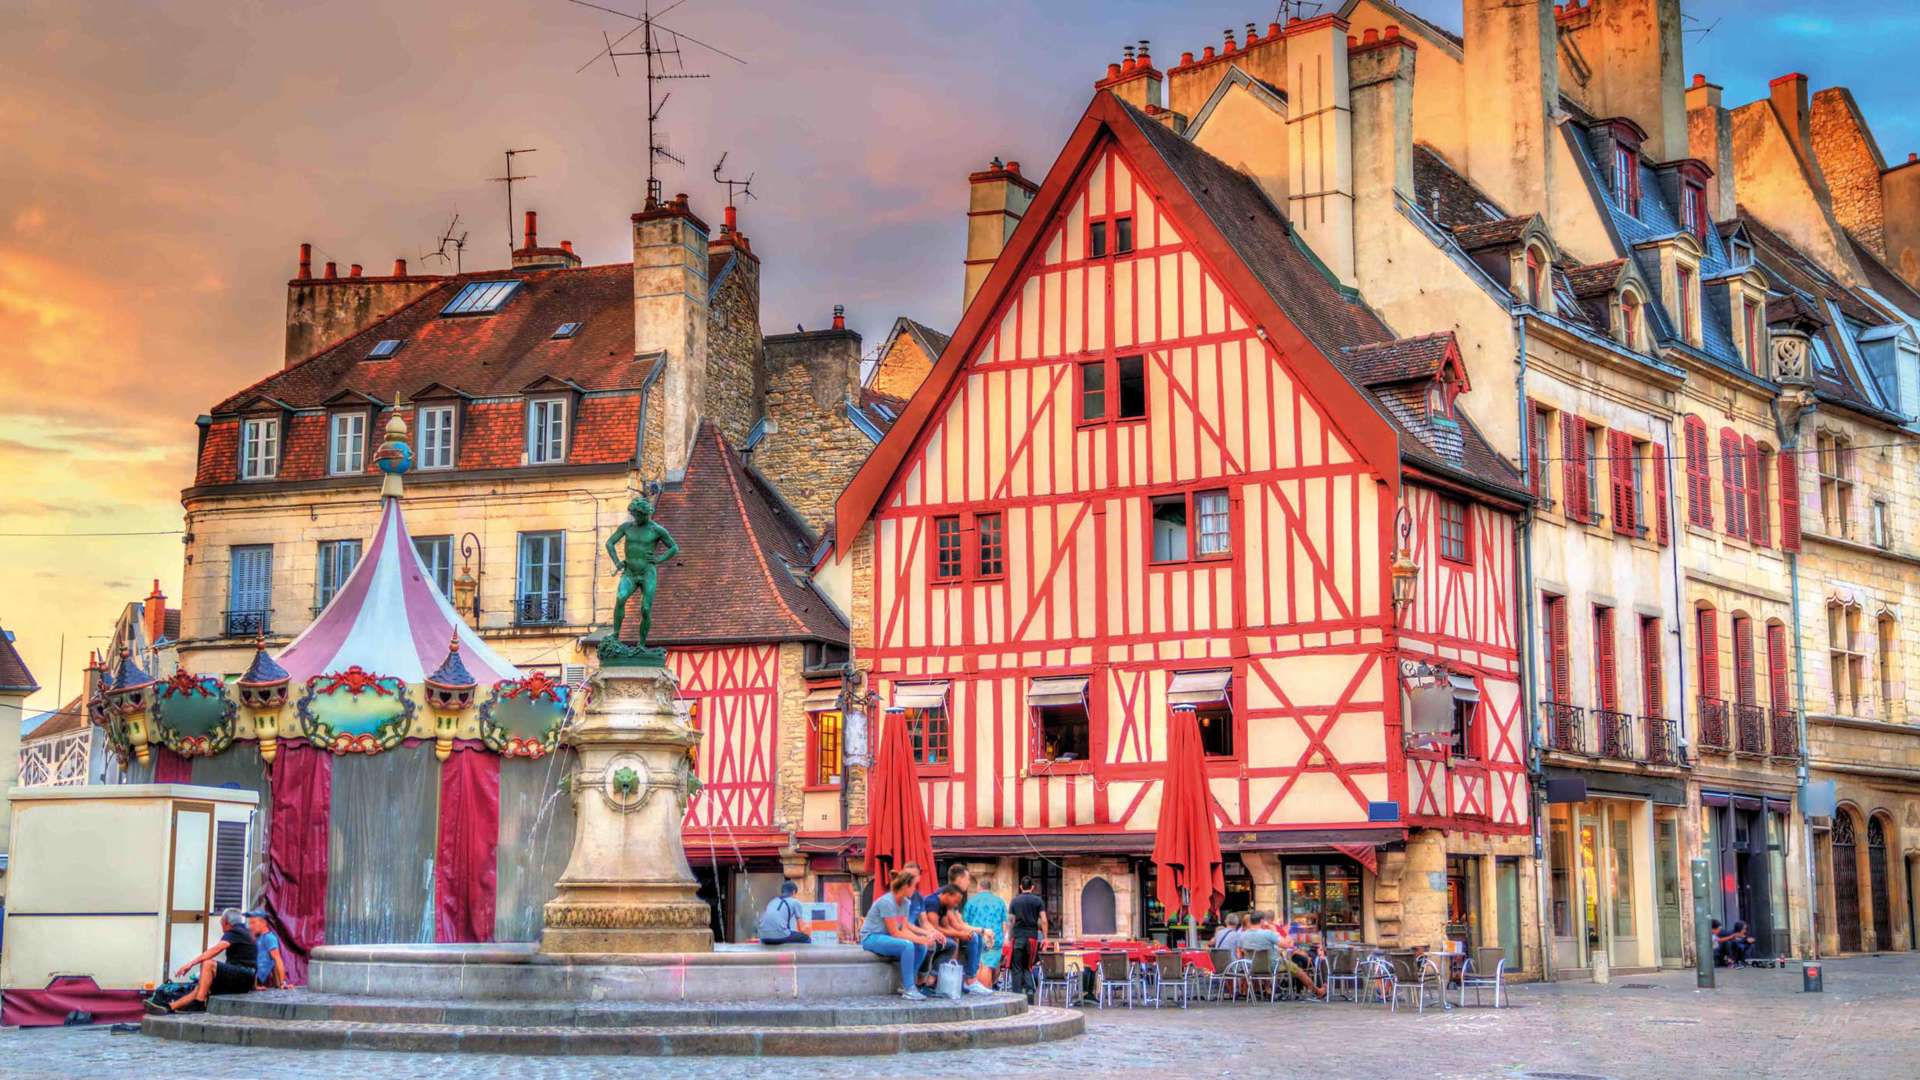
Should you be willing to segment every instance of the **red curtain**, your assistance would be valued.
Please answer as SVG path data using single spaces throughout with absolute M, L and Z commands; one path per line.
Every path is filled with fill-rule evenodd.
M 161 745 L 155 745 L 150 748 L 153 759 L 153 782 L 157 784 L 189 784 L 191 780 L 191 762 L 186 758 Z
M 265 886 L 265 908 L 282 941 L 287 980 L 291 985 L 304 985 L 307 959 L 312 949 L 324 942 L 327 895 L 332 754 L 283 739 L 272 765 L 270 827 Z
M 497 873 L 496 861 L 500 821 L 500 757 L 477 747 L 456 749 L 441 765 L 440 820 L 435 874 L 436 940 L 443 943 L 488 942 L 494 939 Z

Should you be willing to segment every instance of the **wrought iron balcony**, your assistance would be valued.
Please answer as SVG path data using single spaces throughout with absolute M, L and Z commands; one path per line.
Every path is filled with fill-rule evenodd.
M 1548 700 L 1541 702 L 1542 713 L 1548 749 L 1567 753 L 1586 754 L 1583 730 L 1583 708 L 1569 703 Z
M 270 610 L 230 610 L 225 613 L 226 636 L 235 637 L 253 637 L 270 633 Z
M 562 623 L 564 617 L 564 599 L 562 595 L 544 594 L 526 594 L 519 597 L 516 607 L 516 621 L 521 625 L 550 625 Z
M 1649 765 L 1670 766 L 1684 766 L 1686 763 L 1678 741 L 1677 725 L 1674 721 L 1656 717 L 1642 717 L 1646 734 L 1646 760 Z
M 1799 758 L 1798 739 L 1798 731 L 1795 713 L 1791 708 L 1775 707 L 1770 712 L 1771 753 L 1774 758 L 1795 759 Z
M 1704 752 L 1725 753 L 1730 749 L 1728 704 L 1723 698 L 1702 696 L 1699 700 L 1699 745 Z
M 1737 753 L 1743 755 L 1764 756 L 1767 752 L 1767 723 L 1765 710 L 1759 705 L 1742 702 L 1733 706 L 1737 723 Z
M 1624 761 L 1638 761 L 1633 738 L 1633 718 L 1631 714 L 1617 711 L 1596 709 L 1592 714 L 1597 737 L 1600 757 Z

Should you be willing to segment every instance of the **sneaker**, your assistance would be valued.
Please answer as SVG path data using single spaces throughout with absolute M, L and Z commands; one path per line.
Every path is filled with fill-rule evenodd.
M 899 995 L 908 1000 L 915 1001 L 923 1001 L 927 1000 L 927 996 L 918 989 L 902 989 Z
M 976 982 L 968 982 L 965 987 L 965 993 L 980 995 L 990 995 L 994 993 L 993 989 Z

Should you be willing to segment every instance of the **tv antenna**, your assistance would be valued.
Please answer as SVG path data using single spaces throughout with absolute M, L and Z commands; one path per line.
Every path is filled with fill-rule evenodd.
M 443 263 L 450 261 L 455 262 L 456 274 L 463 272 L 463 255 L 468 233 L 462 229 L 457 237 L 453 234 L 460 224 L 460 216 L 457 210 L 439 236 L 437 251 L 422 254 L 422 261 L 429 259 L 438 259 Z M 449 247 L 453 250 L 453 255 L 448 254 Z
M 638 56 L 644 58 L 647 89 L 648 170 L 646 204 L 649 209 L 662 203 L 662 189 L 657 173 L 659 163 L 663 161 L 684 167 L 685 161 L 670 151 L 659 128 L 659 119 L 672 94 L 663 92 L 656 98 L 657 84 L 668 80 L 709 78 L 709 74 L 685 71 L 681 42 L 690 43 L 744 66 L 745 60 L 716 46 L 659 23 L 657 18 L 684 4 L 687 0 L 674 0 L 658 13 L 651 12 L 650 4 L 635 14 L 583 0 L 568 0 L 573 4 L 613 14 L 637 23 L 617 39 L 603 31 L 603 49 L 578 69 L 576 73 L 584 71 L 604 57 L 619 77 L 618 58 Z M 636 34 L 641 35 L 640 49 L 621 52 L 618 47 Z
M 743 180 L 726 178 L 721 175 L 728 153 L 723 151 L 712 171 L 713 177 L 716 182 L 727 188 L 727 206 L 731 208 L 735 205 L 736 196 L 741 199 L 753 199 L 758 197 L 750 189 L 755 174 L 751 173 Z
M 1284 26 L 1299 21 L 1315 17 L 1324 9 L 1325 4 L 1316 0 L 1282 0 L 1277 9 L 1275 20 Z M 1250 25 L 1249 36 L 1254 34 Z
M 514 250 L 514 220 L 512 200 L 512 187 L 514 183 L 535 178 L 531 175 L 516 175 L 513 170 L 513 159 L 516 155 L 536 152 L 536 148 L 510 149 L 505 151 L 506 168 L 504 176 L 489 179 L 493 182 L 503 182 L 506 186 L 506 202 L 508 226 L 509 254 Z

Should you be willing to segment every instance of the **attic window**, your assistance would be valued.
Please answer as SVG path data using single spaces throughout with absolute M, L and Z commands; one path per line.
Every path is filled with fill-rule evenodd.
M 402 345 L 401 339 L 382 339 L 369 350 L 366 359 L 383 359 L 392 357 Z
M 551 335 L 551 339 L 568 339 L 574 337 L 580 329 L 581 323 L 576 321 L 571 321 L 560 324 Z
M 1615 194 L 1623 209 L 1630 215 L 1638 218 L 1640 211 L 1640 187 L 1637 149 L 1625 144 L 1616 144 L 1615 153 L 1613 185 Z
M 490 314 L 498 311 L 514 293 L 521 283 L 517 281 L 469 282 L 442 310 L 442 316 L 456 316 Z
M 1752 250 L 1750 244 L 1742 240 L 1734 239 L 1729 242 L 1729 260 L 1734 267 L 1741 268 L 1750 265 L 1752 261 Z

